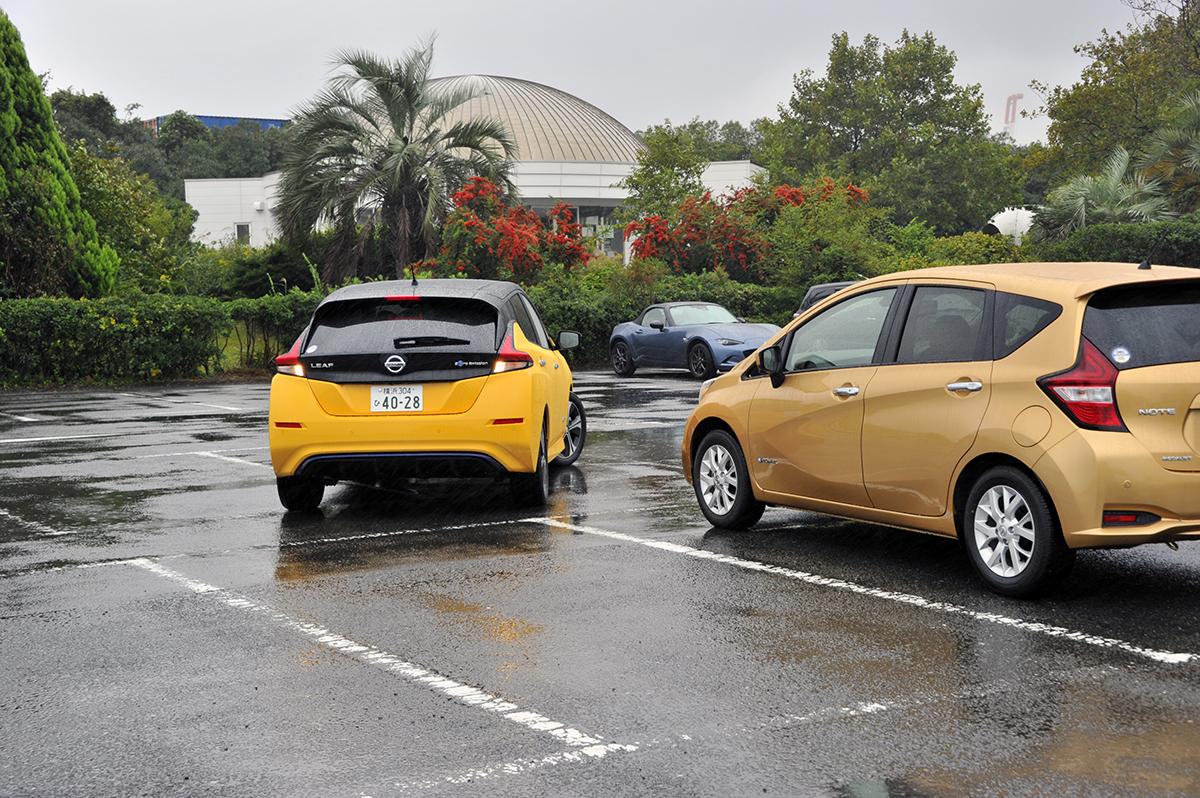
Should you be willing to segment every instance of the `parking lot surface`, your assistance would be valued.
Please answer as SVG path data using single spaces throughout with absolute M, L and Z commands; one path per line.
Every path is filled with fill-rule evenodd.
M 679 437 L 699 386 L 685 376 L 582 373 L 576 383 L 589 411 L 589 441 L 578 466 L 555 471 L 553 500 L 543 512 L 513 509 L 504 488 L 487 482 L 340 486 L 328 491 L 319 516 L 286 515 L 278 503 L 266 445 L 266 383 L 4 394 L 0 403 L 0 788 L 2 794 L 567 795 L 1081 795 L 1200 794 L 1200 545 L 1084 553 L 1064 589 L 1033 603 L 987 594 L 953 541 L 789 510 L 770 509 L 754 531 L 725 534 L 705 525 L 679 466 Z

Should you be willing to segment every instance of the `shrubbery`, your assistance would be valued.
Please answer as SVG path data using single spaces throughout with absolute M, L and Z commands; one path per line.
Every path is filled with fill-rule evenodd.
M 1136 263 L 1149 256 L 1154 264 L 1200 267 L 1200 219 L 1194 215 L 1182 220 L 1136 224 L 1096 224 L 1075 231 L 1062 241 L 1044 243 L 1036 247 L 1037 259 L 1049 261 L 1111 261 Z
M 210 374 L 229 368 L 267 368 L 275 355 L 287 349 L 306 325 L 323 294 L 295 290 L 288 293 L 227 301 L 203 297 L 180 297 L 158 294 L 87 300 L 60 298 L 13 299 L 0 301 L 0 386 L 109 382 L 186 378 Z

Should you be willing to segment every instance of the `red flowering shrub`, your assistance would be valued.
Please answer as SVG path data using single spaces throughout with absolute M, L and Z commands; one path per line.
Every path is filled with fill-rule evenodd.
M 535 212 L 524 206 L 507 206 L 494 182 L 477 176 L 452 197 L 455 208 L 446 221 L 442 231 L 442 244 L 437 261 L 443 272 L 484 279 L 509 279 L 527 283 L 534 282 L 544 264 L 561 263 L 568 269 L 587 262 L 590 253 L 569 207 L 560 202 L 550 212 L 551 225 L 547 227 Z

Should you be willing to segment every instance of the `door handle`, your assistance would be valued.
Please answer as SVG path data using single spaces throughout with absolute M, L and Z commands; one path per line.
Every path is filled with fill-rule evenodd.
M 857 395 L 860 393 L 860 389 L 855 386 L 841 386 L 833 389 L 833 395 L 841 397 L 852 397 Z
M 948 391 L 955 392 L 977 392 L 981 391 L 983 387 L 983 383 L 976 381 L 960 381 L 949 383 L 946 387 Z

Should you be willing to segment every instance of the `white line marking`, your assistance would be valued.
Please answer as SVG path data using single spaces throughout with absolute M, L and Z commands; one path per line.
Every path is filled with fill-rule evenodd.
M 138 558 L 130 564 L 185 587 L 197 594 L 208 596 L 231 608 L 267 616 L 281 626 L 311 639 L 325 648 L 446 696 L 460 704 L 496 714 L 508 721 L 548 735 L 588 756 L 601 757 L 607 754 L 611 745 L 596 737 L 531 711 L 520 709 L 516 704 L 474 686 L 457 681 L 433 670 L 410 662 L 372 645 L 359 643 L 316 624 L 306 623 L 236 593 L 193 578 L 148 559 Z M 621 750 L 637 750 L 632 746 L 624 746 Z
M 196 405 L 229 411 L 236 412 L 245 412 L 243 408 L 234 407 L 191 400 L 174 399 L 169 397 L 126 392 L 122 392 L 117 395 L 136 398 L 149 401 L 157 401 L 170 404 L 179 405 Z
M 1101 648 L 1114 649 L 1158 662 L 1169 664 L 1185 664 L 1200 658 L 1199 654 L 1149 649 L 1118 639 L 1099 636 L 1045 623 L 1029 621 L 1000 614 L 978 611 L 950 603 L 926 598 L 921 596 L 874 588 L 835 578 L 826 577 L 784 567 L 664 541 L 642 538 L 622 533 L 568 523 L 547 518 L 531 518 L 527 520 L 631 543 L 700 559 L 710 560 L 748 570 L 774 574 L 805 583 L 850 592 L 941 612 L 1057 638 L 1070 640 Z
M 270 447 L 264 446 L 255 446 L 251 447 L 241 447 L 204 450 L 181 451 L 140 455 L 135 456 L 128 459 L 140 459 L 163 458 L 190 456 L 198 455 L 208 453 L 221 453 L 245 451 L 261 451 L 266 450 Z
M 193 402 L 193 404 L 213 408 L 235 412 L 245 412 L 243 408 L 234 407 L 202 402 Z
M 0 444 L 19 443 L 52 441 L 84 439 L 121 436 L 129 433 L 123 431 L 121 432 L 110 432 L 89 434 L 58 436 L 52 436 L 21 438 L 7 439 L 0 440 Z
M 16 414 L 2 411 L 0 411 L 0 415 L 14 419 L 18 421 L 30 423 L 40 421 L 40 419 Z
M 274 470 L 272 465 L 266 464 L 256 462 L 234 457 L 230 457 L 219 454 L 212 451 L 202 451 L 189 453 L 196 455 L 229 462 Z
M 399 792 L 434 789 L 449 784 L 463 784 L 492 779 L 565 764 L 577 764 L 601 758 L 610 753 L 622 753 L 636 750 L 636 746 L 611 743 L 591 746 L 581 749 L 563 751 L 541 757 L 519 759 L 499 764 L 475 768 L 438 778 L 415 782 L 395 784 Z
M 64 536 L 77 534 L 77 530 L 58 530 L 36 521 L 25 519 L 5 509 L 0 508 L 0 517 L 7 518 L 24 527 L 35 530 L 45 536 Z

